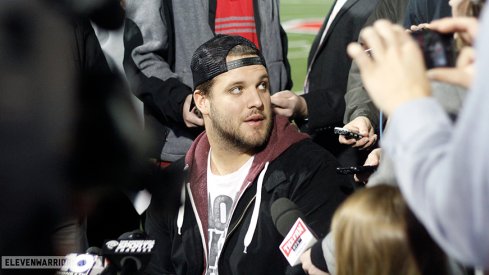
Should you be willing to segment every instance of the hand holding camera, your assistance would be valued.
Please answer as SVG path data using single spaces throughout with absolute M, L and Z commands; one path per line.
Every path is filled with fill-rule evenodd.
M 434 31 L 434 30 L 424 28 L 413 32 L 411 34 L 414 39 L 418 44 L 422 51 L 426 68 L 429 69 L 440 67 L 455 67 L 455 45 L 453 35 L 451 32 L 446 34 Z
M 477 19 L 468 17 L 460 17 L 456 18 L 447 18 L 434 21 L 429 25 L 431 29 L 441 33 L 454 33 L 467 45 L 460 50 L 456 63 L 454 68 L 435 68 L 428 71 L 428 77 L 432 80 L 444 82 L 468 88 L 472 82 L 474 76 L 475 70 L 474 64 L 475 60 L 475 52 L 472 44 L 478 31 L 478 24 Z

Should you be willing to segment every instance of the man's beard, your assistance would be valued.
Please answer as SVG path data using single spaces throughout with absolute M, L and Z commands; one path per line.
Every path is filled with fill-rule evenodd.
M 262 122 L 266 123 L 264 135 L 248 137 L 247 138 L 246 133 L 240 133 L 239 126 L 244 122 L 241 120 L 234 120 L 228 115 L 223 115 L 219 112 L 217 112 L 211 105 L 211 111 L 212 115 L 211 120 L 212 126 L 218 139 L 218 142 L 226 144 L 243 152 L 255 153 L 260 151 L 267 143 L 270 136 L 273 125 L 272 114 L 265 114 L 259 110 L 252 113 L 253 114 L 259 114 L 263 115 L 265 119 Z

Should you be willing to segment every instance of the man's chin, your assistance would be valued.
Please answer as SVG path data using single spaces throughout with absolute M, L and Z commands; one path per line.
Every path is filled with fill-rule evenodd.
M 247 136 L 245 140 L 247 145 L 250 147 L 256 148 L 260 148 L 267 144 L 268 138 L 266 131 L 267 130 L 263 130 L 258 133 L 255 133 L 255 135 Z

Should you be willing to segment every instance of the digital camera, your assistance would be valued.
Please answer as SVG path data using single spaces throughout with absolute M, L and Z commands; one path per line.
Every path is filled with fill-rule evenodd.
M 415 39 L 422 50 L 426 67 L 429 69 L 439 67 L 451 67 L 455 66 L 455 44 L 453 34 L 444 34 L 433 31 L 426 29 L 421 30 L 417 31 L 411 33 L 413 38 Z

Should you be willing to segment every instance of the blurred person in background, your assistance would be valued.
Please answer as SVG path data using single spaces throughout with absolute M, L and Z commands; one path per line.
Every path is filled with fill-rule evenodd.
M 102 73 L 105 67 L 95 59 L 88 58 L 94 53 L 89 45 L 95 40 L 84 32 L 81 21 L 74 23 L 72 18 L 85 18 L 86 14 L 75 12 L 68 4 L 61 1 L 21 1 L 7 1 L 0 12 L 0 59 L 1 111 L 0 119 L 2 155 L 0 169 L 2 206 L 0 232 L 0 254 L 16 256 L 64 255 L 71 252 L 82 252 L 85 244 L 84 229 L 80 228 L 78 218 L 89 206 L 87 198 L 96 200 L 103 188 L 125 185 L 139 170 L 139 158 L 145 145 L 145 138 L 133 138 L 138 132 L 134 127 L 131 110 L 124 98 L 114 91 L 120 88 L 114 78 Z M 81 7 L 86 2 L 77 2 Z M 88 196 L 79 195 L 86 192 Z
M 466 70 L 472 63 L 459 63 L 451 69 L 467 76 L 458 84 L 462 85 L 468 78 L 473 79 L 466 101 L 454 125 L 436 102 L 430 98 L 431 92 L 420 51 L 416 44 L 402 29 L 385 21 L 379 21 L 371 28 L 365 29 L 361 36 L 374 53 L 371 57 L 367 56 L 360 45 L 350 45 L 349 53 L 359 65 L 366 88 L 375 103 L 389 115 L 391 123 L 382 145 L 386 152 L 393 160 L 400 187 L 410 207 L 440 246 L 449 254 L 466 264 L 487 268 L 489 264 L 489 239 L 484 232 L 489 222 L 484 212 L 487 208 L 485 196 L 489 180 L 485 175 L 485 159 L 488 154 L 483 136 L 489 131 L 480 121 L 487 117 L 487 82 L 482 76 L 488 61 L 487 49 L 489 41 L 484 33 L 478 38 L 476 48 L 475 79 Z M 457 32 L 469 43 L 473 44 L 479 26 L 475 18 L 449 18 L 430 23 L 430 29 L 446 33 Z M 488 27 L 487 8 L 482 16 L 481 28 Z M 397 92 L 391 93 L 394 88 Z
M 0 10 L 0 129 L 0 149 L 2 153 L 0 159 L 0 202 L 2 206 L 0 212 L 0 255 L 62 255 L 66 250 L 60 245 L 55 247 L 52 238 L 59 225 L 71 214 L 67 197 L 68 187 L 65 166 L 70 153 L 72 138 L 72 127 L 76 111 L 74 81 L 75 76 L 70 49 L 69 26 L 62 16 L 40 1 L 20 1 L 5 1 Z M 1 270 L 7 274 L 10 270 Z

